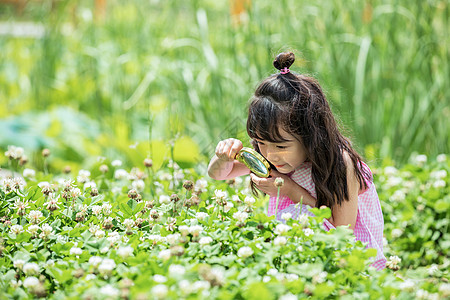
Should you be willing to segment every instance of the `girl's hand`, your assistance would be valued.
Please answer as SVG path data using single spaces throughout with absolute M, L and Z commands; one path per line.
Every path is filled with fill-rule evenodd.
M 228 139 L 220 141 L 216 147 L 215 153 L 219 160 L 222 161 L 232 161 L 235 159 L 236 155 L 243 147 L 243 145 L 241 141 L 237 139 L 231 138 Z
M 275 179 L 280 177 L 284 180 L 284 184 L 280 189 L 280 196 L 286 196 L 286 191 L 290 188 L 292 184 L 296 184 L 289 176 L 282 174 L 275 170 L 271 170 L 270 173 L 271 177 L 263 178 L 259 177 L 252 173 L 250 175 L 251 179 L 259 190 L 267 194 L 272 197 L 273 196 L 277 197 L 278 189 L 275 185 Z

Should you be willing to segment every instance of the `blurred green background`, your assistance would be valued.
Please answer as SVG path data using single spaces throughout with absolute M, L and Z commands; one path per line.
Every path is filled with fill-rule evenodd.
M 140 1 L 136 0 L 56 1 L 24 1 L 24 5 L 0 2 L 0 148 L 5 151 L 8 145 L 23 146 L 39 165 L 40 150 L 49 147 L 52 151 L 52 167 L 61 169 L 66 164 L 82 164 L 101 156 L 111 159 L 119 158 L 130 164 L 141 164 L 144 157 L 151 157 L 158 164 L 173 151 L 176 160 L 189 164 L 207 160 L 219 139 L 236 136 L 246 140 L 245 129 L 247 102 L 259 81 L 274 72 L 272 61 L 276 54 L 285 50 L 293 50 L 297 57 L 293 71 L 312 75 L 319 80 L 346 134 L 350 136 L 359 150 L 370 162 L 390 159 L 403 163 L 415 152 L 432 156 L 449 152 L 450 84 L 450 14 L 449 1 L 408 1 L 388 0 L 344 1 L 332 0 L 310 1 L 292 0 L 270 1 L 230 0 Z

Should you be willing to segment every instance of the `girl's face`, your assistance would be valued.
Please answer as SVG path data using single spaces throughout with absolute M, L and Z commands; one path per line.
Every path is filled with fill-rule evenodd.
M 271 163 L 275 166 L 280 173 L 286 174 L 291 172 L 298 168 L 307 158 L 306 154 L 306 150 L 303 144 L 297 139 L 292 135 L 288 133 L 282 129 L 280 129 L 280 135 L 286 141 L 282 142 L 273 143 L 265 140 L 255 139 L 258 144 L 261 154 Z

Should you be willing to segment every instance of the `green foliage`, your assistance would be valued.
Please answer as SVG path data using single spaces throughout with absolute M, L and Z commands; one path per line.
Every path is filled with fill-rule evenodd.
M 334 298 L 407 299 L 417 297 L 445 297 L 449 296 L 448 273 L 448 228 L 444 220 L 448 220 L 448 172 L 450 165 L 445 156 L 439 156 L 439 162 L 424 163 L 423 157 L 399 170 L 391 168 L 375 169 L 375 176 L 385 217 L 385 235 L 388 242 L 386 252 L 390 269 L 378 271 L 370 267 L 370 260 L 377 253 L 360 242 L 355 242 L 351 229 L 342 226 L 328 232 L 322 226 L 322 219 L 330 216 L 330 209 L 311 209 L 315 216 L 302 221 L 290 219 L 284 224 L 264 214 L 265 198 L 257 198 L 257 204 L 251 204 L 247 180 L 237 179 L 233 182 L 210 182 L 191 169 L 182 169 L 174 162 L 146 174 L 135 168 L 129 171 L 108 165 L 113 174 L 99 172 L 95 169 L 81 170 L 77 176 L 38 173 L 26 179 L 4 177 L 0 182 L 0 297 L 6 299 L 42 297 L 53 299 L 68 298 L 117 299 L 121 297 L 167 299 L 277 299 L 292 296 L 315 299 Z M 195 182 L 193 189 L 182 188 L 186 179 Z M 407 196 L 403 199 L 396 198 L 400 186 Z M 403 229 L 402 235 L 394 235 L 394 229 Z M 405 182 L 417 179 L 417 186 Z M 102 184 L 106 187 L 97 191 Z
M 135 140 L 157 139 L 168 140 L 178 133 L 189 136 L 198 143 L 203 154 L 209 156 L 213 151 L 210 146 L 220 138 L 245 135 L 246 104 L 257 82 L 275 71 L 271 65 L 274 55 L 284 49 L 293 49 L 298 53 L 293 71 L 315 75 L 323 86 L 335 111 L 360 148 L 370 147 L 382 157 L 392 157 L 398 161 L 406 161 L 413 151 L 435 155 L 448 152 L 450 144 L 448 110 L 450 68 L 448 56 L 449 34 L 449 5 L 444 1 L 414 1 L 406 3 L 392 0 L 356 1 L 350 3 L 334 0 L 310 1 L 284 0 L 280 2 L 266 1 L 252 1 L 240 22 L 233 22 L 237 16 L 230 16 L 230 1 L 193 0 L 189 1 L 115 1 L 109 1 L 104 18 L 97 16 L 91 1 L 65 1 L 56 7 L 29 3 L 23 16 L 0 15 L 9 21 L 20 21 L 27 18 L 38 22 L 43 28 L 43 35 L 32 38 L 0 36 L 0 117 L 21 114 L 25 111 L 43 111 L 59 106 L 68 106 L 85 114 L 98 121 L 97 127 L 108 135 L 104 139 L 116 140 L 119 146 Z M 66 159 L 79 155 L 67 150 Z M 86 143 L 84 147 L 96 147 L 96 143 Z M 85 138 L 90 135 L 88 130 L 81 132 Z M 8 144 L 2 137 L 0 144 L 4 147 Z M 27 146 L 25 136 L 24 141 L 15 145 Z M 55 122 L 51 127 L 60 128 Z M 46 142 L 45 147 L 54 147 Z
M 449 164 L 444 155 L 439 156 L 437 161 L 426 162 L 427 156 L 414 156 L 410 163 L 399 169 L 389 166 L 377 170 L 376 183 L 379 196 L 383 201 L 382 207 L 385 221 L 385 235 L 388 242 L 387 252 L 395 253 L 401 257 L 404 265 L 412 267 L 448 264 L 448 253 L 450 237 L 449 227 L 450 213 L 450 175 Z

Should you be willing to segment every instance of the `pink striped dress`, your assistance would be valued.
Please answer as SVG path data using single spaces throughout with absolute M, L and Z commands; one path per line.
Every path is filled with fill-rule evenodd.
M 377 255 L 372 265 L 379 270 L 385 268 L 386 259 L 383 253 L 383 234 L 384 222 L 380 204 L 376 189 L 372 181 L 368 181 L 368 189 L 362 193 L 358 195 L 358 210 L 354 233 L 357 240 L 367 243 L 367 248 L 373 248 L 377 250 Z M 316 198 L 315 185 L 311 177 L 312 164 L 309 162 L 305 162 L 290 175 L 291 179 L 309 192 L 312 197 Z M 279 200 L 277 218 L 280 221 L 282 213 L 291 213 L 293 218 L 298 218 L 299 208 L 295 208 L 295 203 L 285 196 L 281 196 Z M 276 197 L 269 197 L 268 216 L 275 215 Z M 326 219 L 324 219 L 324 226 L 327 231 L 335 227 Z M 313 215 L 308 209 L 308 205 L 302 205 L 302 214 Z M 371 173 L 369 168 L 366 164 L 362 163 L 363 167 Z

